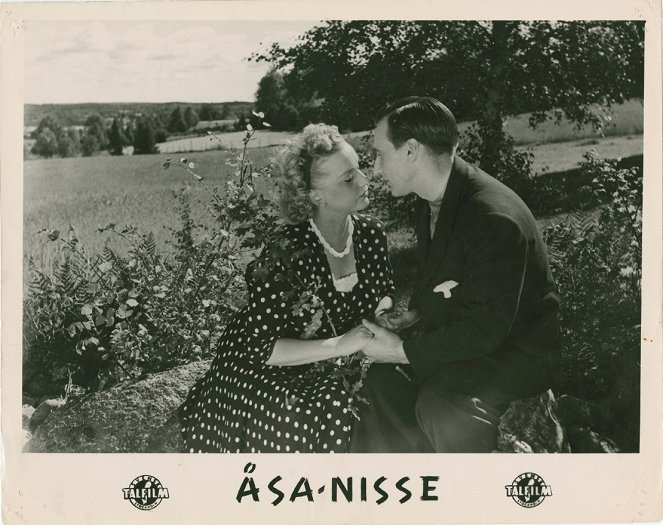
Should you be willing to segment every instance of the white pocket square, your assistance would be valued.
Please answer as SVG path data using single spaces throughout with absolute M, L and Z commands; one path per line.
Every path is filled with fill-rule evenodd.
M 433 292 L 437 293 L 442 292 L 445 298 L 447 299 L 451 297 L 451 290 L 456 287 L 459 283 L 452 280 L 448 280 L 434 287 Z

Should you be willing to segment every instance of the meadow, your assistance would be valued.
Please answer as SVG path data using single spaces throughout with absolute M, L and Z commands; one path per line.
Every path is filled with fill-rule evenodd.
M 27 281 L 28 260 L 32 258 L 37 266 L 48 273 L 62 260 L 57 243 L 48 242 L 38 232 L 45 228 L 53 228 L 65 233 L 73 226 L 83 246 L 91 253 L 101 251 L 109 234 L 98 234 L 96 229 L 111 222 L 121 225 L 130 224 L 145 232 L 153 232 L 159 245 L 163 246 L 172 239 L 172 229 L 180 226 L 174 193 L 183 188 L 189 197 L 192 208 L 192 217 L 196 223 L 211 224 L 213 218 L 206 208 L 210 201 L 208 193 L 189 174 L 175 167 L 163 171 L 162 163 L 173 155 L 157 154 L 151 155 L 116 157 L 106 156 L 31 160 L 24 163 L 24 227 L 23 232 L 25 285 Z M 587 149 L 595 149 L 602 158 L 627 157 L 642 154 L 642 137 L 630 135 L 622 137 L 608 137 L 525 146 L 534 153 L 534 173 L 566 171 L 578 165 Z M 232 169 L 226 162 L 232 157 L 228 152 L 216 150 L 185 154 L 188 160 L 195 163 L 197 173 L 204 177 L 209 187 L 221 189 Z M 258 168 L 268 164 L 279 147 L 252 147 L 250 157 Z M 411 237 L 406 230 L 399 233 L 393 232 L 393 248 L 398 249 L 405 246 Z M 541 218 L 548 223 L 551 219 Z

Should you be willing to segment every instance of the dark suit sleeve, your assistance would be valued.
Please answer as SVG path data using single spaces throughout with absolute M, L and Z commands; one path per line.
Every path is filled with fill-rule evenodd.
M 509 333 L 517 311 L 521 295 L 528 254 L 528 243 L 519 226 L 512 218 L 500 213 L 489 213 L 475 220 L 468 231 L 463 243 L 465 262 L 459 285 L 450 291 L 454 299 L 444 299 L 440 292 L 439 301 L 454 300 L 452 317 L 442 326 L 431 323 L 435 327 L 404 341 L 404 351 L 419 377 L 428 377 L 445 363 L 476 358 L 492 353 L 504 340 Z

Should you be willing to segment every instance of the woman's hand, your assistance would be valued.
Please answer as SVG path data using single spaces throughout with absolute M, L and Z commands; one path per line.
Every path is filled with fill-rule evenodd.
M 350 330 L 341 336 L 338 337 L 336 344 L 336 348 L 340 356 L 345 356 L 350 355 L 363 349 L 374 337 L 373 333 L 366 327 L 362 324 Z

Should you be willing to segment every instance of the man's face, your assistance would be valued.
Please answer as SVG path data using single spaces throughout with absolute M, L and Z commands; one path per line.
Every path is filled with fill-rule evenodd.
M 375 152 L 374 173 L 379 176 L 383 176 L 388 183 L 393 196 L 403 196 L 411 193 L 410 183 L 412 176 L 412 163 L 408 162 L 407 153 L 407 145 L 403 144 L 400 148 L 396 149 L 388 137 L 388 123 L 385 117 L 378 123 L 374 131 L 374 148 Z

